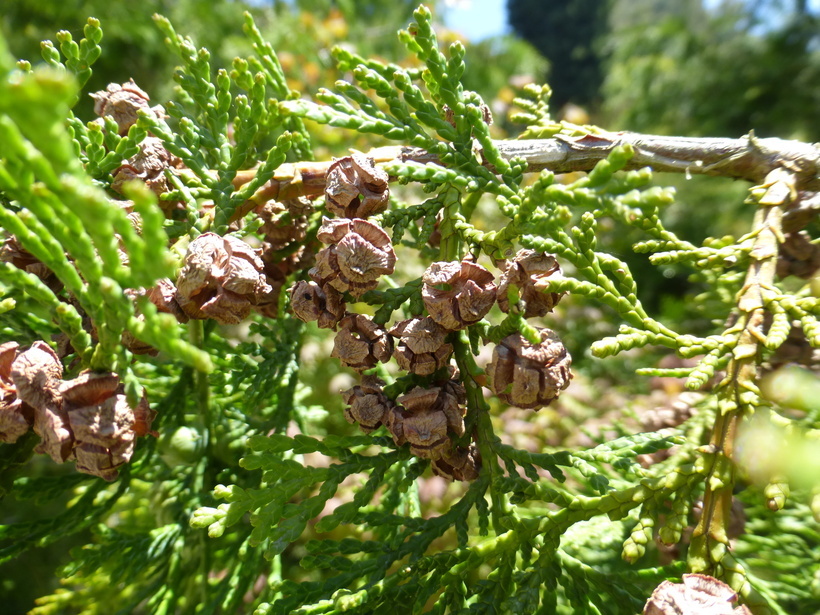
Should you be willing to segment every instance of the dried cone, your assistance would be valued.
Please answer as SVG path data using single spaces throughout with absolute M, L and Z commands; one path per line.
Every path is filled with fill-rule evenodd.
M 677 398 L 672 399 L 665 405 L 645 410 L 639 414 L 642 430 L 646 432 L 652 432 L 667 428 L 677 427 L 693 416 L 697 411 L 697 405 L 704 396 L 700 393 L 688 391 L 679 394 Z M 638 455 L 636 459 L 642 466 L 647 468 L 672 456 L 676 448 L 661 449 L 656 452 Z
M 180 306 L 176 298 L 176 289 L 172 281 L 166 277 L 157 281 L 156 285 L 148 291 L 148 298 L 156 307 L 158 312 L 163 313 L 170 313 L 181 323 L 188 323 L 188 318 Z
M 33 408 L 18 397 L 16 388 L 11 378 L 12 364 L 16 357 L 20 345 L 15 342 L 8 342 L 0 345 L 0 442 L 12 443 L 28 432 L 34 420 L 34 413 Z
M 499 283 L 497 294 L 499 308 L 506 313 L 510 310 L 508 291 L 511 284 L 517 286 L 521 291 L 521 299 L 524 304 L 524 318 L 543 316 L 552 311 L 562 296 L 561 293 L 544 292 L 549 284 L 548 277 L 561 274 L 561 269 L 554 256 L 549 254 L 525 249 L 519 251 L 513 259 L 508 263 Z
M 98 476 L 110 482 L 118 476 L 118 468 L 129 461 L 133 453 L 136 435 L 134 413 L 127 403 L 117 376 L 113 374 L 84 373 L 72 380 L 64 382 L 59 389 L 63 399 L 63 410 L 67 415 L 74 439 L 73 453 L 76 459 L 77 471 Z
M 380 213 L 386 209 L 389 201 L 388 174 L 374 166 L 374 159 L 358 153 L 335 160 L 328 169 L 326 182 L 326 208 L 337 216 L 345 218 L 365 218 Z
M 157 285 L 148 290 L 142 289 L 126 289 L 125 294 L 135 301 L 140 297 L 147 296 L 160 313 L 170 313 L 181 323 L 188 322 L 188 318 L 181 308 L 176 300 L 176 288 L 168 278 L 157 280 Z M 158 350 L 152 346 L 140 340 L 129 331 L 124 331 L 122 337 L 122 343 L 129 351 L 135 354 L 146 354 L 154 356 L 158 354 Z M 137 313 L 136 317 L 138 321 L 145 322 L 143 313 Z
M 299 281 L 290 289 L 291 301 L 291 310 L 296 317 L 305 322 L 317 321 L 317 325 L 321 328 L 335 329 L 345 313 L 345 305 L 342 295 L 332 287 L 326 285 L 324 289 L 314 282 L 310 281 Z
M 550 329 L 539 329 L 541 342 L 533 345 L 519 333 L 508 336 L 497 345 L 493 352 L 493 357 L 487 371 L 490 381 L 490 387 L 497 396 L 511 405 L 528 409 L 538 409 L 547 405 L 567 388 L 572 377 L 571 370 L 571 357 L 558 336 Z
M 816 219 L 818 211 L 820 211 L 820 193 L 812 191 L 799 191 L 796 199 L 790 202 L 787 209 L 784 213 L 782 221 L 782 231 L 785 233 L 793 233 L 803 229 Z
M 151 409 L 147 399 L 144 394 L 136 408 L 133 409 L 134 418 L 133 431 L 137 437 L 143 437 L 149 435 L 159 437 L 158 432 L 151 429 L 152 422 L 156 418 L 157 412 Z
M 346 420 L 350 423 L 358 423 L 361 430 L 365 433 L 370 433 L 382 425 L 386 415 L 393 406 L 391 400 L 384 395 L 382 388 L 384 384 L 380 379 L 374 376 L 363 376 L 361 384 L 342 392 L 343 402 L 349 406 L 344 410 Z
M 745 606 L 736 606 L 738 595 L 728 585 L 712 577 L 701 574 L 684 574 L 680 585 L 667 581 L 662 582 L 654 591 L 644 607 L 643 615 L 751 615 L 751 611 Z
M 55 291 L 59 290 L 62 286 L 62 284 L 47 266 L 22 247 L 15 236 L 8 237 L 0 248 L 0 262 L 7 262 L 24 271 L 34 275 L 42 281 L 51 289 Z
M 676 399 L 672 399 L 665 405 L 648 409 L 640 413 L 639 417 L 643 431 L 652 432 L 667 428 L 677 427 L 693 416 L 697 411 L 696 405 L 703 399 L 703 394 L 691 391 L 684 391 Z
M 303 196 L 281 202 L 269 201 L 256 208 L 256 213 L 264 222 L 259 231 L 268 245 L 268 249 L 272 251 L 281 250 L 294 243 L 302 243 L 307 236 L 308 221 L 307 214 L 311 212 L 313 208 L 312 202 Z
M 462 385 L 454 381 L 449 381 L 444 386 L 425 389 L 416 387 L 406 394 L 399 397 L 396 402 L 401 405 L 391 409 L 386 418 L 386 425 L 397 445 L 410 444 L 411 452 L 416 456 L 433 460 L 441 458 L 452 446 L 449 434 L 450 430 L 459 436 L 464 434 L 463 417 L 466 411 L 463 405 L 465 401 L 465 392 Z
M 785 241 L 781 244 L 776 267 L 776 273 L 781 279 L 791 275 L 804 279 L 811 278 L 820 267 L 820 246 L 812 242 L 811 237 L 804 231 L 785 234 Z
M 119 168 L 115 170 L 111 188 L 118 193 L 123 194 L 123 184 L 129 181 L 136 180 L 144 182 L 148 188 L 158 196 L 170 190 L 171 187 L 165 174 L 165 169 L 182 167 L 182 161 L 167 150 L 159 139 L 155 137 L 147 137 L 140 145 L 140 151 Z M 168 210 L 176 207 L 176 202 L 159 200 L 159 204 L 163 209 Z
M 785 365 L 792 363 L 805 366 L 813 370 L 820 364 L 820 349 L 812 347 L 805 334 L 799 321 L 793 323 L 786 341 L 781 345 L 769 359 L 769 368 L 773 370 Z
M 34 430 L 42 441 L 35 450 L 39 453 L 47 453 L 56 463 L 62 463 L 72 456 L 73 437 L 67 415 L 62 407 L 62 399 L 59 390 L 63 369 L 60 359 L 47 343 L 39 341 L 33 344 L 28 350 L 18 355 L 11 365 L 11 378 L 16 388 L 18 397 L 34 409 Z
M 305 245 L 299 246 L 295 252 L 289 254 L 283 258 L 267 243 L 263 243 L 261 257 L 264 264 L 264 271 L 266 282 L 271 290 L 262 296 L 254 309 L 267 318 L 277 318 L 279 313 L 279 307 L 281 291 L 287 281 L 288 276 L 295 272 L 304 270 L 314 262 L 315 258 L 313 252 Z M 344 316 L 344 306 L 342 305 L 339 311 L 337 320 Z
M 422 299 L 431 318 L 444 328 L 450 330 L 459 330 L 480 320 L 488 313 L 496 299 L 496 287 L 493 281 L 493 275 L 483 267 L 469 261 L 433 262 L 423 274 Z
M 357 314 L 348 314 L 339 323 L 340 328 L 334 340 L 334 346 L 331 356 L 337 358 L 345 365 L 357 371 L 362 371 L 375 367 L 378 362 L 387 362 L 390 358 L 392 351 L 392 338 L 380 327 L 365 315 Z
M 78 470 L 110 481 L 117 477 L 117 468 L 129 461 L 133 453 L 135 437 L 151 433 L 150 427 L 154 414 L 144 398 L 134 411 L 129 407 L 117 376 L 110 373 L 84 373 L 70 381 L 62 381 L 62 365 L 56 353 L 44 342 L 35 342 L 28 350 L 11 359 L 11 353 L 16 351 L 16 343 L 0 345 L 0 392 L 5 402 L 9 377 L 17 394 L 18 400 L 33 413 L 33 428 L 41 440 L 34 452 L 47 454 L 58 464 L 74 458 Z M 0 405 L 0 418 L 4 411 Z
M 328 284 L 340 292 L 349 292 L 357 298 L 364 293 L 377 287 L 379 278 L 394 271 L 396 259 L 389 237 L 378 225 L 361 219 L 343 219 L 333 220 L 325 219 L 316 237 L 329 246 L 318 253 L 315 266 L 309 272 L 310 277 L 322 287 Z
M 136 123 L 138 116 L 137 112 L 141 110 L 147 111 L 157 117 L 163 118 L 167 117 L 162 106 L 158 105 L 150 107 L 148 94 L 138 87 L 132 78 L 128 83 L 120 84 L 110 83 L 106 89 L 90 94 L 94 101 L 94 111 L 99 117 L 111 116 L 118 125 L 118 131 L 121 136 L 126 135 L 132 125 Z
M 477 479 L 479 475 L 479 470 L 481 465 L 479 452 L 473 443 L 467 448 L 461 447 L 457 447 L 452 450 L 445 449 L 441 458 L 434 460 L 431 465 L 432 470 L 435 475 L 440 476 L 448 480 L 469 481 Z
M 418 317 L 399 322 L 388 332 L 398 340 L 393 354 L 400 368 L 412 373 L 424 376 L 432 374 L 437 370 L 447 365 L 448 360 L 453 351 L 452 345 L 444 342 L 448 332 L 430 317 Z
M 242 241 L 230 236 L 222 237 L 214 233 L 206 233 L 199 236 L 189 245 L 185 260 L 185 265 L 178 276 L 176 298 L 178 303 L 187 316 L 196 319 L 212 318 L 222 324 L 237 324 L 248 317 L 252 308 L 271 290 L 265 279 L 262 262 L 255 250 Z

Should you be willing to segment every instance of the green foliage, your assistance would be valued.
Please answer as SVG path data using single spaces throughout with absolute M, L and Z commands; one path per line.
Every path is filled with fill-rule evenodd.
M 419 7 L 399 39 L 411 57 L 401 64 L 377 60 L 343 46 L 332 53 L 343 79 L 307 98 L 292 89 L 284 62 L 247 13 L 244 30 L 253 52 L 224 69 L 161 16 L 154 19 L 177 63 L 177 98 L 167 105 L 169 119 L 143 111 L 124 137 L 111 122 L 83 122 L 71 111 L 99 49 L 101 30 L 91 18 L 79 44 L 60 34 L 60 50 L 45 44 L 46 66 L 15 68 L 4 49 L 0 102 L 0 226 L 57 276 L 57 290 L 13 265 L 0 262 L 0 332 L 22 344 L 63 332 L 74 350 L 64 361 L 75 370 L 117 371 L 134 399 L 146 390 L 160 437 L 143 439 L 115 484 L 42 466 L 31 436 L 0 446 L 3 492 L 60 508 L 50 516 L 0 525 L 0 562 L 73 536 L 80 543 L 61 564 L 65 587 L 39 599 L 35 615 L 66 612 L 181 613 L 496 612 L 635 613 L 662 580 L 693 570 L 721 576 L 758 612 L 802 612 L 817 606 L 818 534 L 810 530 L 807 488 L 786 471 L 747 478 L 731 456 L 737 426 L 756 412 L 809 441 L 817 436 L 817 408 L 795 412 L 761 392 L 756 371 L 786 343 L 796 320 L 810 345 L 818 346 L 818 302 L 810 282 L 774 275 L 783 232 L 782 213 L 795 199 L 795 177 L 782 169 L 748 192 L 750 230 L 738 237 L 682 238 L 663 222 L 676 197 L 674 190 L 653 185 L 650 168 L 632 169 L 633 148 L 619 146 L 586 173 L 529 175 L 526 160 L 503 157 L 487 123 L 483 98 L 464 85 L 470 51 L 458 40 L 441 49 L 428 8 Z M 585 331 L 576 356 L 577 382 L 546 410 L 522 416 L 529 445 L 517 443 L 509 409 L 485 393 L 484 347 L 515 333 L 538 342 L 539 332 L 524 316 L 514 287 L 509 315 L 496 313 L 449 336 L 466 401 L 464 444 L 474 440 L 482 462 L 475 481 L 453 484 L 431 499 L 428 461 L 397 445 L 385 429 L 357 436 L 343 420 L 338 391 L 347 374 L 328 361 L 327 338 L 282 310 L 275 316 L 255 314 L 237 328 L 196 320 L 181 324 L 139 294 L 163 277 L 175 278 L 189 243 L 207 231 L 262 242 L 256 207 L 278 181 L 305 191 L 314 156 L 338 128 L 362 141 L 423 148 L 436 162 L 392 157 L 380 164 L 395 186 L 388 210 L 371 219 L 390 230 L 403 267 L 354 304 L 381 325 L 423 313 L 420 272 L 432 261 L 474 259 L 492 268 L 522 247 L 555 255 L 563 268 L 541 291 L 568 295 L 548 321 L 557 331 Z M 705 390 L 689 419 L 663 429 L 641 430 L 620 411 L 596 426 L 588 415 L 603 412 L 583 367 L 628 351 L 643 375 L 686 380 L 686 387 Z M 686 267 L 702 282 L 700 331 L 665 321 L 640 300 L 644 278 L 605 242 L 627 232 L 652 267 Z M 181 204 L 164 215 L 153 193 L 139 185 L 127 189 L 142 226 L 134 229 L 111 188 L 115 171 L 151 134 L 185 165 L 164 170 L 170 186 L 159 199 Z M 551 119 L 548 86 L 528 86 L 516 100 L 528 137 L 569 139 L 594 131 Z M 728 535 L 733 490 L 743 486 L 749 529 L 733 546 Z M 406 376 L 379 365 L 390 399 L 436 377 Z M 319 197 L 298 246 L 282 250 L 313 249 L 319 220 L 329 210 Z M 653 365 L 645 346 L 665 348 L 690 361 L 666 369 Z M 157 357 L 131 355 L 122 341 L 125 332 L 162 352 Z M 679 545 L 681 559 L 664 559 L 660 544 Z M 347 16 L 377 5 L 340 2 Z
M 3 227 L 16 236 L 21 246 L 47 265 L 95 325 L 98 340 L 95 344 L 82 326 L 82 318 L 75 307 L 59 299 L 38 277 L 3 262 L 0 276 L 9 289 L 17 288 L 45 308 L 71 343 L 83 367 L 118 371 L 125 376 L 131 358 L 119 342 L 123 332 L 129 331 L 139 339 L 161 345 L 171 356 L 209 370 L 208 358 L 182 340 L 174 322 L 146 310 L 140 323 L 134 318 L 134 307 L 122 291 L 147 286 L 173 271 L 173 260 L 161 244 L 147 241 L 162 236 L 163 217 L 147 192 L 133 189 L 135 211 L 142 213 L 143 235 L 136 234 L 124 211 L 110 202 L 102 190 L 94 185 L 73 153 L 78 146 L 63 122 L 76 98 L 76 85 L 65 73 L 72 73 L 85 80 L 93 58 L 100 53 L 96 44 L 102 36 L 97 20 L 89 20 L 86 36 L 77 47 L 64 32 L 61 47 L 68 54 L 63 65 L 52 46 L 44 46 L 48 65 L 28 73 L 14 72 L 2 83 L 2 131 L 6 154 L 0 167 L 0 181 L 6 202 L 0 208 Z M 124 266 L 117 249 L 121 240 L 130 264 Z M 5 56 L 6 71 L 11 71 L 11 59 Z
M 650 1 L 615 3 L 613 26 L 605 45 L 610 51 L 609 68 L 604 87 L 607 114 L 616 125 L 635 130 L 671 134 L 723 135 L 745 133 L 753 129 L 759 135 L 814 140 L 818 138 L 817 127 L 805 111 L 816 106 L 818 95 L 817 77 L 820 65 L 817 52 L 819 15 L 816 8 L 804 2 L 734 2 L 704 3 L 698 0 L 676 3 L 661 3 Z

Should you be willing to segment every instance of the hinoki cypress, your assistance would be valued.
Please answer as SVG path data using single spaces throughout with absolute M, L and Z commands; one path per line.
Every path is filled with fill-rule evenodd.
M 547 86 L 527 86 L 516 101 L 525 131 L 515 140 L 492 139 L 488 106 L 460 82 L 470 52 L 458 41 L 441 51 L 426 7 L 400 36 L 413 60 L 404 68 L 337 48 L 333 56 L 349 79 L 307 98 L 292 90 L 275 53 L 248 16 L 245 27 L 256 54 L 214 71 L 208 53 L 155 17 L 180 65 L 177 100 L 158 107 L 129 77 L 94 95 L 99 118 L 85 122 L 71 111 L 103 50 L 101 24 L 90 18 L 78 44 L 64 31 L 42 48 L 46 66 L 17 63 L 0 48 L 0 225 L 5 242 L 0 259 L 0 494 L 52 504 L 54 515 L 0 526 L 0 562 L 91 529 L 89 543 L 71 553 L 63 588 L 41 599 L 35 614 L 104 608 L 124 613 L 639 612 L 646 602 L 692 598 L 668 578 L 732 604 L 736 597 L 754 613 L 809 612 L 818 608 L 818 486 L 795 466 L 816 467 L 818 408 L 770 392 L 780 352 L 807 364 L 820 339 L 815 229 L 820 152 L 814 145 L 776 139 L 691 139 L 617 133 L 552 120 Z M 655 345 L 678 357 L 664 367 L 640 366 L 638 375 L 679 380 L 689 391 L 632 430 L 621 422 L 604 432 L 582 422 L 586 443 L 519 447 L 498 415 L 512 403 L 530 420 L 561 406 L 584 377 L 566 349 L 572 306 L 581 305 L 621 325 L 582 350 L 600 359 Z M 692 243 L 663 225 L 675 191 L 651 185 L 654 171 L 748 180 L 749 232 Z M 699 275 L 706 326 L 664 321 L 639 301 L 640 278 L 610 245 L 613 232 L 643 234 L 632 247 L 655 265 L 688 267 Z M 314 160 L 321 130 L 376 137 L 380 146 L 334 160 Z M 317 392 L 340 367 L 320 367 L 338 359 L 348 377 L 325 409 Z M 453 481 L 440 507 L 421 496 L 431 473 Z M 39 453 L 75 464 L 76 472 L 43 472 Z M 753 463 L 764 442 L 769 465 Z

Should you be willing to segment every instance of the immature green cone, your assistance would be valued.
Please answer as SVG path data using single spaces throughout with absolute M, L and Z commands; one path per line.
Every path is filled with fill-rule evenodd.
M 571 357 L 558 336 L 551 329 L 539 329 L 541 340 L 538 344 L 533 344 L 518 332 L 504 338 L 494 349 L 492 360 L 487 369 L 491 390 L 501 399 L 511 405 L 527 409 L 539 409 L 549 404 L 559 396 L 560 392 L 568 387 L 572 376 L 571 369 Z

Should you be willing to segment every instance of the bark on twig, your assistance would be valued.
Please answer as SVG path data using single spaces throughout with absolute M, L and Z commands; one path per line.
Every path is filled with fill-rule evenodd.
M 624 132 L 592 134 L 574 138 L 560 137 L 551 139 L 523 141 L 498 141 L 497 145 L 505 157 L 521 156 L 527 159 L 531 172 L 547 168 L 555 172 L 588 171 L 600 160 L 604 158 L 618 145 L 631 144 L 636 152 L 627 168 L 652 167 L 654 171 L 720 176 L 747 180 L 757 184 L 762 182 L 768 173 L 779 166 L 795 173 L 799 189 L 820 190 L 820 148 L 814 145 L 774 138 L 759 139 L 751 135 L 739 139 L 715 138 L 667 137 Z
M 578 137 L 559 136 L 551 139 L 517 140 L 503 140 L 494 142 L 504 158 L 511 159 L 519 156 L 528 162 L 528 171 L 535 172 L 546 169 L 559 173 L 590 170 L 618 145 L 631 144 L 636 153 L 626 169 L 650 167 L 657 172 L 669 172 L 727 177 L 761 183 L 769 172 L 776 168 L 784 168 L 795 175 L 797 190 L 820 191 L 820 146 L 776 138 L 759 139 L 751 135 L 739 139 L 686 137 L 668 137 L 625 132 L 613 133 L 602 132 Z M 332 161 L 285 164 L 278 169 L 273 179 L 260 188 L 248 203 L 237 211 L 234 218 L 242 217 L 255 206 L 272 199 L 281 200 L 298 196 L 315 196 L 324 193 L 326 173 Z M 436 156 L 420 148 L 401 146 L 389 146 L 372 150 L 367 154 L 378 163 L 401 162 L 438 163 Z M 234 181 L 235 188 L 243 185 L 253 178 L 255 170 L 240 171 Z

